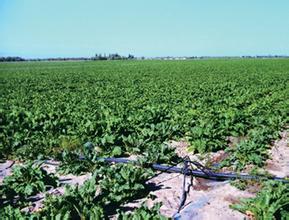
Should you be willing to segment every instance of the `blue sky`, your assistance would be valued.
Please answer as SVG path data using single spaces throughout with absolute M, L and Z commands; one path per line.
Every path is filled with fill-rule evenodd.
M 197 56 L 208 55 L 212 56 L 237 55 L 278 54 L 289 55 L 289 0 L 283 0 L 183 0 L 39 0 L 0 0 L 0 56 L 15 55 L 25 57 L 65 57 L 92 56 L 96 53 L 118 53 L 124 55 L 129 53 L 139 56 Z

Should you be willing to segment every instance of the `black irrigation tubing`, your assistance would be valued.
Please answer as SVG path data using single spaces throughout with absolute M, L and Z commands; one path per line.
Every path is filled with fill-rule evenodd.
M 201 170 L 189 169 L 184 170 L 183 168 L 172 166 L 167 166 L 159 164 L 152 164 L 151 167 L 152 168 L 156 170 L 165 172 L 174 173 L 180 173 L 189 176 L 191 176 L 203 178 L 217 181 L 234 180 L 240 179 L 245 180 L 274 180 L 286 183 L 289 183 L 289 180 L 283 178 L 272 176 L 273 177 L 267 176 L 260 176 L 244 174 L 231 173 L 213 172 L 214 171 L 206 172 Z M 99 159 L 109 163 L 137 163 L 137 161 L 123 158 L 99 158 Z
M 273 176 L 252 175 L 246 174 L 230 173 L 214 172 L 209 169 L 202 166 L 202 169 L 188 169 L 184 170 L 183 168 L 174 166 L 168 166 L 154 163 L 154 164 L 149 165 L 152 169 L 164 172 L 173 173 L 178 173 L 183 174 L 188 176 L 192 176 L 216 181 L 235 180 L 239 179 L 244 180 L 274 180 L 286 183 L 289 183 L 289 179 Z M 111 157 L 109 158 L 98 158 L 98 160 L 103 161 L 109 163 L 122 163 L 126 164 L 129 163 L 133 163 L 137 164 L 138 162 L 136 160 L 132 160 L 124 158 L 117 158 Z M 58 165 L 60 164 L 47 161 L 43 163 L 54 165 Z M 80 160 L 82 160 L 87 159 L 83 156 L 80 156 Z M 196 164 L 196 162 L 192 161 L 188 161 L 189 163 Z
M 193 186 L 193 176 L 191 176 L 191 183 L 189 185 L 187 191 L 186 188 L 186 175 L 184 175 L 183 178 L 182 192 L 179 206 L 177 211 L 172 217 L 172 219 L 177 220 L 181 219 L 181 215 L 180 213 L 185 204 L 187 196 L 190 190 L 190 187 Z M 187 155 L 184 159 L 183 173 L 187 171 L 191 165 L 192 164 Z

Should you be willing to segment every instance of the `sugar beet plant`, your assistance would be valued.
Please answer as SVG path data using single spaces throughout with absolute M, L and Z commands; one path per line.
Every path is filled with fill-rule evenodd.
M 49 174 L 41 167 L 42 163 L 29 162 L 23 165 L 18 165 L 14 166 L 12 171 L 12 175 L 5 177 L 1 186 L 0 189 L 1 200 L 6 202 L 7 204 L 10 203 L 13 205 L 27 202 L 30 197 L 38 193 L 47 191 L 48 189 L 56 187 L 58 184 L 58 179 L 53 174 Z
M 264 185 L 261 191 L 257 194 L 256 198 L 244 199 L 238 204 L 236 204 L 231 207 L 244 213 L 251 212 L 254 219 L 258 220 L 265 219 L 289 219 L 289 199 L 288 201 L 289 193 L 289 189 L 288 184 L 272 181 L 267 181 Z

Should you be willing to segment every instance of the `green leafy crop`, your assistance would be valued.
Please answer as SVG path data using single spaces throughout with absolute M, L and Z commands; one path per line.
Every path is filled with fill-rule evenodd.
M 52 187 L 56 187 L 58 184 L 57 178 L 53 174 L 49 174 L 41 167 L 41 163 L 29 162 L 23 165 L 18 165 L 14 166 L 12 171 L 12 175 L 5 177 L 2 184 L 0 192 L 1 192 L 1 199 L 13 201 L 14 198 L 18 200 L 23 201 L 27 200 L 29 196 L 35 195 L 40 192 L 43 192 Z
M 255 220 L 276 219 L 289 219 L 289 188 L 288 184 L 284 184 L 279 182 L 273 181 L 267 181 L 262 189 L 255 198 L 247 199 L 243 199 L 240 204 L 231 205 L 233 206 L 231 207 L 242 212 L 246 214 L 246 211 L 250 211 L 254 216 Z
M 99 169 L 101 170 L 96 170 L 95 174 L 100 178 L 99 183 L 101 190 L 101 197 L 105 203 L 116 203 L 129 201 L 130 199 L 145 195 L 145 183 L 147 179 L 153 175 L 153 173 L 150 169 L 140 168 L 142 167 L 137 167 L 131 164 L 118 164 L 108 167 L 103 167 Z
M 118 215 L 118 219 L 121 220 L 145 220 L 149 219 L 160 220 L 164 220 L 169 219 L 164 216 L 160 214 L 160 209 L 161 205 L 162 204 L 158 203 L 153 206 L 154 207 L 149 208 L 146 204 L 142 204 L 141 207 L 138 208 L 131 213 L 120 212 Z
M 62 219 L 62 218 L 66 219 L 103 219 L 104 215 L 104 211 L 99 200 L 98 202 L 96 198 L 98 194 L 97 188 L 98 189 L 96 180 L 93 178 L 84 183 L 84 185 L 80 187 L 78 186 L 68 186 L 65 188 L 65 192 L 63 196 L 59 196 L 51 195 L 47 197 L 44 203 L 46 207 L 38 214 L 41 216 L 48 216 L 56 218 L 57 216 Z
M 146 168 L 149 163 L 173 164 L 180 161 L 173 148 L 166 144 L 173 140 L 186 140 L 189 145 L 188 150 L 195 153 L 203 153 L 225 149 L 229 156 L 222 164 L 240 170 L 249 165 L 261 167 L 269 156 L 268 150 L 273 141 L 279 138 L 279 133 L 289 122 L 289 64 L 288 59 L 257 60 L 253 59 L 178 61 L 160 61 L 78 62 L 0 63 L 0 161 L 8 158 L 25 160 L 40 158 L 52 158 L 62 162 L 58 172 L 78 174 L 89 172 L 95 173 L 94 179 L 95 189 L 88 182 L 84 187 L 69 188 L 63 196 L 49 198 L 43 211 L 38 215 L 54 218 L 88 218 L 88 209 L 94 210 L 92 215 L 95 219 L 105 217 L 110 214 L 107 209 L 108 205 L 119 207 L 123 203 L 127 202 L 137 197 L 146 196 L 146 180 L 152 175 L 151 170 Z M 45 191 L 53 180 L 38 167 L 33 172 L 31 165 L 29 169 L 18 171 L 17 178 L 11 177 L 1 187 L 3 198 L 12 199 L 20 197 L 24 199 L 40 191 Z M 129 165 L 104 166 L 96 157 L 128 157 L 133 155 L 137 157 L 143 169 Z M 17 207 L 13 206 L 15 215 L 19 214 Z M 81 161 L 79 155 L 84 155 L 86 159 Z M 232 139 L 242 140 L 231 144 Z M 11 211 L 11 206 L 6 206 L 5 210 Z M 82 190 L 87 188 L 88 195 Z

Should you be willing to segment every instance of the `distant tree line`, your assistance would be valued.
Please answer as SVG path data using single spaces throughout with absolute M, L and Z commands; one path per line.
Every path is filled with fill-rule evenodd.
M 5 62 L 20 61 L 25 61 L 25 59 L 17 56 L 16 57 L 12 57 L 8 56 L 10 57 L 0 57 L 0 62 Z
M 4 62 L 23 61 L 63 61 L 90 60 L 129 60 L 136 59 L 134 55 L 129 54 L 128 56 L 122 56 L 117 53 L 112 53 L 114 54 L 108 54 L 107 57 L 104 53 L 104 55 L 100 54 L 97 54 L 93 57 L 87 58 L 89 57 L 76 57 L 68 58 L 70 57 L 61 58 L 63 57 L 49 58 L 41 58 L 25 59 L 17 56 L 13 57 L 0 57 L 0 62 Z
M 252 59 L 285 58 L 289 58 L 289 56 L 283 55 L 269 55 L 259 56 L 261 55 L 253 56 L 200 56 L 183 56 L 177 57 L 173 56 L 153 57 L 148 58 L 142 57 L 135 57 L 134 55 L 130 54 L 127 56 L 122 56 L 117 53 L 112 53 L 114 54 L 95 54 L 95 56 L 91 57 L 67 57 L 61 58 L 63 57 L 49 58 L 41 58 L 25 59 L 21 57 L 16 56 L 0 57 L 0 62 L 4 62 L 35 61 L 77 61 L 82 60 L 87 61 L 94 60 L 92 61 L 113 60 L 166 60 L 183 60 L 204 59 L 241 59 L 239 58 L 246 59 Z
M 135 59 L 134 55 L 129 54 L 126 58 L 126 56 L 122 56 L 117 53 L 113 53 L 115 54 L 109 54 L 107 57 L 104 53 L 104 55 L 100 54 L 96 54 L 95 57 L 92 57 L 93 60 L 128 60 Z

